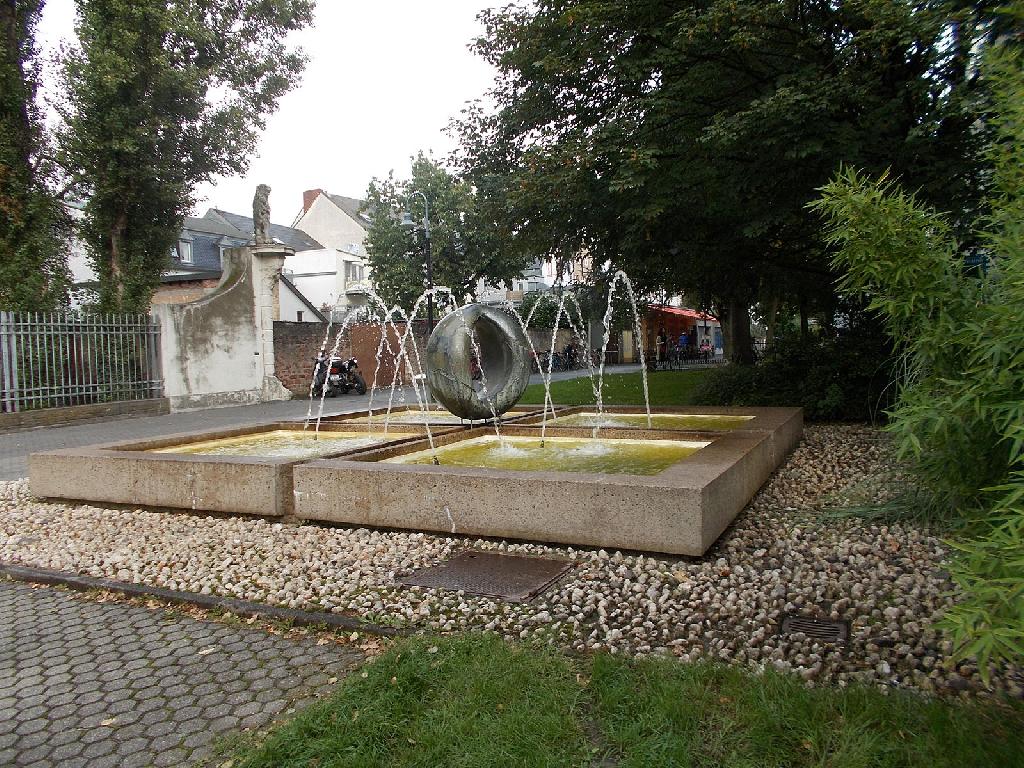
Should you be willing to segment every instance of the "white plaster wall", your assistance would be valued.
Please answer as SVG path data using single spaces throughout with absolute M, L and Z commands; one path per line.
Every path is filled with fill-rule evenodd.
M 174 410 L 232 404 L 249 403 L 282 398 L 281 390 L 267 384 L 273 382 L 272 336 L 268 355 L 267 328 L 272 328 L 274 299 L 266 294 L 273 291 L 274 271 L 284 259 L 258 261 L 247 247 L 225 251 L 221 283 L 210 295 L 190 303 L 153 305 L 152 312 L 161 324 L 161 359 L 165 394 Z

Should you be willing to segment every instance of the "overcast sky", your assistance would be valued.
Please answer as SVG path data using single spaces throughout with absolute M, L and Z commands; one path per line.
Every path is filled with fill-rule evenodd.
M 483 31 L 475 16 L 481 9 L 498 4 L 493 0 L 384 0 L 356 3 L 339 0 L 318 0 L 315 25 L 294 38 L 311 57 L 299 86 L 283 98 L 276 113 L 270 117 L 247 176 L 225 178 L 199 188 L 198 216 L 210 206 L 249 215 L 256 184 L 270 184 L 273 222 L 289 225 L 301 208 L 303 190 L 317 188 L 352 197 L 362 197 L 372 176 L 384 177 L 393 168 L 400 179 L 409 176 L 409 158 L 419 150 L 430 151 L 443 160 L 456 145 L 444 129 L 468 101 L 482 96 L 495 78 L 492 68 L 468 50 L 466 45 Z M 73 38 L 74 0 L 47 0 L 39 31 L 41 43 L 49 48 L 62 38 Z

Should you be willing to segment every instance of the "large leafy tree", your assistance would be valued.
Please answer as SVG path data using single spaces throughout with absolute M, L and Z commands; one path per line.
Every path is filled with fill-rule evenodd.
M 312 20 L 313 0 L 78 0 L 78 49 L 67 54 L 64 77 L 68 98 L 63 107 L 66 127 L 62 135 L 63 162 L 81 184 L 87 200 L 81 233 L 100 281 L 99 306 L 107 311 L 142 311 L 147 307 L 183 221 L 195 200 L 195 187 L 215 176 L 244 172 L 258 136 L 281 96 L 291 88 L 305 64 L 304 55 L 286 45 L 287 33 L 307 26 Z
M 980 70 L 991 84 L 992 110 L 986 117 L 994 137 L 987 151 L 992 167 L 987 215 L 977 220 L 975 236 L 982 242 L 986 269 L 965 258 L 952 221 L 884 177 L 875 180 L 849 169 L 824 188 L 824 196 L 814 207 L 827 217 L 827 234 L 836 247 L 836 263 L 843 270 L 842 289 L 867 296 L 884 322 L 884 328 L 903 353 L 904 373 L 889 428 L 921 491 L 909 498 L 911 511 L 959 519 L 975 537 L 955 544 L 960 554 L 950 569 L 962 590 L 958 603 L 943 621 L 954 633 L 960 655 L 976 657 L 984 675 L 990 660 L 1024 661 L 1024 321 L 1024 81 L 1024 54 L 1017 36 L 999 37 Z M 1024 2 L 1017 0 L 1006 7 L 1006 14 L 1019 26 L 1024 22 Z
M 500 73 L 492 94 L 498 110 L 470 109 L 457 124 L 462 137 L 461 163 L 489 206 L 508 219 L 506 235 L 558 260 L 590 257 L 598 267 L 623 267 L 649 290 L 685 291 L 719 312 L 733 359 L 750 361 L 749 307 L 767 295 L 807 308 L 825 307 L 833 300 L 833 277 L 818 222 L 805 206 L 842 163 L 892 172 L 944 210 L 975 208 L 978 168 L 968 70 L 960 58 L 980 37 L 984 19 L 964 4 L 883 0 L 837 3 L 826 0 L 639 0 L 625 4 L 586 0 L 541 0 L 528 8 L 511 7 L 483 14 L 487 30 L 475 47 Z
M 67 220 L 63 207 L 49 189 L 53 168 L 46 151 L 46 143 L 36 99 L 39 71 L 34 31 L 43 6 L 42 0 L 0 0 L 0 309 L 36 310 L 52 308 L 63 299 L 69 282 L 66 264 Z
M 475 295 L 478 280 L 482 278 L 494 284 L 507 283 L 520 276 L 531 260 L 527 253 L 510 248 L 497 237 L 497 226 L 477 205 L 478 195 L 468 183 L 456 177 L 436 161 L 420 153 L 412 161 L 410 179 L 397 181 L 392 174 L 384 179 L 372 179 L 366 195 L 366 209 L 371 219 L 367 240 L 367 251 L 376 290 L 389 305 L 397 304 L 408 311 L 425 288 L 426 232 L 419 224 L 424 219 L 424 202 L 414 191 L 422 193 L 428 200 L 430 235 L 434 285 L 449 287 L 458 300 Z M 414 229 L 401 225 L 401 212 L 409 212 L 418 226 Z

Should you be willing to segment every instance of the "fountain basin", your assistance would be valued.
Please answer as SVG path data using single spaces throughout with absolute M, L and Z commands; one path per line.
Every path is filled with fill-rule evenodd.
M 489 434 L 445 445 L 433 451 L 428 449 L 384 459 L 387 463 L 410 464 L 434 464 L 435 454 L 441 466 L 474 467 L 526 472 L 557 469 L 562 472 L 655 475 L 708 445 L 707 441 L 683 440 L 643 440 L 624 438 L 607 439 L 546 435 L 543 440 L 538 436 L 501 436 Z
M 623 413 L 605 412 L 600 414 L 590 411 L 551 416 L 546 423 L 552 426 L 599 428 L 618 427 L 649 429 L 700 430 L 730 430 L 742 427 L 754 417 L 701 414 L 683 414 L 651 413 L 649 425 L 646 413 Z
M 296 423 L 273 422 L 220 430 L 177 434 L 149 440 L 112 443 L 32 454 L 30 458 L 30 487 L 35 496 L 152 507 L 215 511 L 276 517 L 290 514 L 293 508 L 292 469 L 295 464 L 314 455 L 336 456 L 366 450 L 368 445 L 385 443 L 383 433 L 376 430 L 368 435 L 366 426 L 358 430 L 340 430 L 333 426 L 321 425 L 320 440 L 312 440 L 313 434 Z M 401 430 L 389 430 L 386 442 L 395 444 L 422 439 L 425 429 L 411 426 Z M 292 450 L 282 449 L 282 436 L 293 435 L 296 445 Z M 255 449 L 261 455 L 245 455 Z
M 377 434 L 368 434 L 366 430 L 350 431 L 276 429 L 263 432 L 177 444 L 165 447 L 148 449 L 150 453 L 213 456 L 243 456 L 269 458 L 280 458 L 296 461 L 305 460 L 361 450 L 380 443 L 383 438 Z M 396 439 L 415 436 L 409 433 L 390 432 Z
M 327 417 L 322 420 L 321 424 L 346 425 L 364 425 L 368 424 L 383 426 L 386 416 L 390 426 L 414 425 L 453 426 L 471 427 L 475 424 L 490 423 L 491 419 L 473 422 L 465 419 L 444 409 L 434 408 L 424 410 L 417 407 L 403 405 L 392 409 L 389 417 L 386 408 L 374 408 L 369 413 L 363 412 Z M 512 422 L 538 415 L 541 411 L 536 407 L 525 408 L 514 407 L 501 416 L 502 422 Z
M 344 457 L 306 462 L 294 468 L 295 516 L 304 519 L 357 525 L 433 531 L 702 556 L 797 443 L 802 431 L 802 411 L 794 408 L 749 409 L 761 426 L 722 432 L 690 432 L 620 428 L 602 430 L 600 439 L 664 440 L 706 443 L 704 447 L 652 475 L 613 474 L 604 472 L 569 472 L 554 468 L 534 471 L 408 463 L 391 460 L 428 450 L 423 441 L 386 446 Z M 491 429 L 479 428 L 436 435 L 434 443 L 441 448 L 492 434 Z M 516 424 L 503 427 L 502 436 L 540 439 L 540 428 Z M 545 438 L 591 438 L 590 429 L 550 427 Z M 344 493 L 347 504 L 334 503 Z
M 774 408 L 714 407 L 704 406 L 670 407 L 654 407 L 650 409 L 652 424 L 648 427 L 646 410 L 642 407 L 622 406 L 607 406 L 599 416 L 593 406 L 580 406 L 564 407 L 556 406 L 556 413 L 548 412 L 546 422 L 548 426 L 567 427 L 600 427 L 602 435 L 607 428 L 690 430 L 721 432 L 742 429 L 774 430 L 776 424 Z M 519 420 L 522 424 L 540 425 L 543 420 L 543 412 Z

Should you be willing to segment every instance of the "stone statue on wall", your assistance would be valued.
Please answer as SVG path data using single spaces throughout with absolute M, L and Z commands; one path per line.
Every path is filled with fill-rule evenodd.
M 257 187 L 253 202 L 254 241 L 256 245 L 264 245 L 272 242 L 270 235 L 270 213 L 269 196 L 271 189 L 267 184 L 261 184 Z

